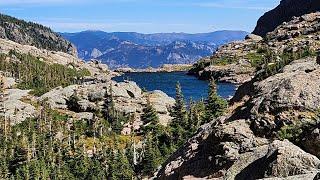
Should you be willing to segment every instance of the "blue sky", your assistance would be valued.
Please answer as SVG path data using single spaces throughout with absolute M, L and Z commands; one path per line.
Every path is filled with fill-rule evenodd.
M 34 21 L 51 27 L 53 30 L 61 32 L 74 32 L 86 30 L 101 30 L 109 32 L 121 31 L 124 32 L 139 32 L 144 33 L 167 32 L 185 32 L 189 33 L 208 32 L 219 30 L 243 30 L 251 32 L 255 26 L 258 18 L 265 12 L 273 8 L 279 4 L 280 0 L 0 0 L 0 12 L 30 21 Z

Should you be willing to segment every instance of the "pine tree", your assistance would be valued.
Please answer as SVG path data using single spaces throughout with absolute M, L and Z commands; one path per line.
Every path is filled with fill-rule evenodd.
M 132 179 L 134 175 L 134 172 L 131 165 L 130 165 L 128 160 L 123 150 L 118 149 L 116 152 L 113 152 L 112 163 L 111 161 L 109 172 L 109 178 L 112 179 Z
M 115 118 L 116 114 L 115 109 L 115 104 L 113 94 L 112 84 L 110 84 L 109 89 L 106 89 L 105 95 L 104 108 L 103 112 L 105 119 L 109 120 L 109 121 Z
M 159 123 L 159 119 L 158 114 L 154 108 L 150 101 L 150 97 L 147 98 L 147 103 L 145 108 L 143 109 L 143 113 L 141 117 L 141 119 L 144 123 L 148 124 L 149 122 L 151 126 L 154 126 L 158 124 Z
M 182 93 L 181 86 L 179 82 L 177 82 L 176 87 L 176 96 L 175 100 L 176 100 L 175 104 L 171 113 L 171 115 L 173 118 L 173 125 L 175 126 L 179 126 L 183 127 L 187 126 L 187 112 L 185 103 L 183 94 Z
M 145 150 L 142 162 L 143 168 L 143 174 L 148 176 L 152 176 L 152 175 L 161 163 L 161 154 L 158 147 L 154 142 L 154 140 L 150 134 L 149 134 L 146 139 L 145 146 Z
M 206 110 L 206 119 L 204 123 L 207 123 L 222 115 L 227 107 L 227 102 L 217 94 L 217 88 L 216 84 L 214 80 L 211 80 L 209 84 L 209 90 L 207 103 Z
M 185 139 L 187 139 L 188 133 L 188 120 L 186 107 L 183 94 L 182 93 L 181 87 L 179 81 L 176 86 L 176 101 L 174 107 L 172 108 L 171 115 L 173 117 L 172 122 L 170 125 L 171 127 L 172 135 L 174 143 L 175 144 L 179 147 L 180 146 L 184 143 Z

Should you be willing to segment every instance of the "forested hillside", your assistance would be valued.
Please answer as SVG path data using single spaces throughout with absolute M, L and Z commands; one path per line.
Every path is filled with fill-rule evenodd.
M 139 179 L 143 177 L 151 177 L 158 168 L 173 152 L 184 144 L 188 138 L 192 136 L 200 126 L 223 113 L 226 107 L 226 102 L 219 97 L 216 92 L 216 85 L 212 81 L 208 98 L 208 103 L 200 102 L 191 102 L 188 109 L 184 100 L 180 85 L 176 86 L 176 103 L 170 110 L 170 114 L 173 118 L 170 124 L 166 126 L 160 124 L 159 116 L 148 98 L 143 110 L 141 117 L 144 126 L 127 135 L 123 135 L 122 131 L 125 123 L 132 121 L 134 117 L 120 112 L 116 107 L 116 98 L 113 94 L 112 86 L 106 88 L 106 92 L 103 99 L 103 108 L 94 112 L 92 119 L 82 118 L 77 120 L 69 113 L 82 111 L 79 105 L 80 99 L 76 92 L 67 101 L 67 110 L 54 110 L 46 100 L 36 102 L 29 99 L 34 106 L 39 108 L 39 115 L 34 118 L 29 118 L 22 122 L 13 126 L 11 120 L 2 115 L 0 126 L 1 131 L 0 170 L 0 178 L 5 179 L 121 179 Z M 5 102 L 6 96 L 4 92 L 1 101 L 1 106 Z M 46 81 L 43 85 L 47 86 L 52 81 Z M 1 93 L 5 91 L 2 86 Z
M 90 72 L 86 69 L 78 70 L 71 68 L 58 64 L 50 64 L 46 63 L 44 59 L 27 54 L 21 54 L 13 50 L 6 54 L 0 54 L 0 71 L 4 72 L 8 75 L 15 78 L 19 81 L 18 88 L 23 89 L 33 89 L 32 93 L 39 96 L 58 86 L 68 86 L 68 85 L 80 83 L 82 78 L 85 76 L 91 76 Z M 20 61 L 7 61 L 7 58 L 15 58 Z
M 68 41 L 64 39 L 58 34 L 54 32 L 49 28 L 32 22 L 28 22 L 9 16 L 0 13 L 0 38 L 11 40 L 18 43 L 25 45 L 29 45 L 34 46 L 41 49 L 45 49 L 55 51 L 60 51 L 68 53 L 76 56 L 77 54 L 76 48 Z

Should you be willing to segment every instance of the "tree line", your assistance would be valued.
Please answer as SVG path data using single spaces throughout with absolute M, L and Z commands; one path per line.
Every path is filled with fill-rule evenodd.
M 50 109 L 49 105 L 44 101 L 39 104 L 41 108 L 40 115 L 36 118 L 32 118 L 14 126 L 10 126 L 10 120 L 1 117 L 0 132 L 0 173 L 0 179 L 140 179 L 144 177 L 152 177 L 159 167 L 169 156 L 186 142 L 197 130 L 203 124 L 211 121 L 223 114 L 227 105 L 226 101 L 218 96 L 215 82 L 211 80 L 207 101 L 191 102 L 186 106 L 180 84 L 176 85 L 176 102 L 170 111 L 173 120 L 168 126 L 164 126 L 159 123 L 159 116 L 148 98 L 141 118 L 144 123 L 142 128 L 127 136 L 121 135 L 121 131 L 124 122 L 130 121 L 130 117 L 117 112 L 111 86 L 106 88 L 105 105 L 102 111 L 93 113 L 95 118 L 78 120 L 60 112 Z M 77 101 L 76 95 L 69 105 Z
M 49 64 L 41 60 L 41 58 L 35 57 L 29 54 L 21 54 L 14 50 L 12 50 L 7 54 L 0 54 L 0 71 L 6 72 L 8 74 L 18 80 L 18 88 L 23 89 L 33 89 L 33 94 L 39 96 L 58 86 L 66 86 L 77 83 L 85 76 L 89 76 L 90 72 L 86 69 L 78 70 L 74 68 L 70 68 L 59 64 Z M 7 60 L 8 57 L 11 60 Z

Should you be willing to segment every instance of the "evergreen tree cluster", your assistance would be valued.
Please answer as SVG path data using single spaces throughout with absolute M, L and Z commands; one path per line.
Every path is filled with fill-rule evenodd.
M 13 50 L 6 54 L 0 54 L 0 71 L 5 72 L 15 78 L 19 81 L 18 88 L 23 89 L 33 89 L 33 93 L 36 95 L 41 95 L 54 88 L 60 86 L 66 86 L 80 82 L 83 77 L 91 74 L 87 69 L 81 70 L 72 69 L 59 64 L 49 64 L 40 60 L 40 58 L 35 57 L 29 54 L 21 54 Z M 9 57 L 18 60 L 13 60 L 7 61 L 7 57 Z
M 262 48 L 258 49 L 258 52 L 262 52 L 264 54 L 261 58 L 260 62 L 258 63 L 256 76 L 253 78 L 257 81 L 260 81 L 280 72 L 285 66 L 289 64 L 295 60 L 307 57 L 312 57 L 317 55 L 316 52 L 308 47 L 304 47 L 306 48 L 299 48 L 297 51 L 293 52 L 294 51 L 285 52 L 279 55 L 280 54 L 275 54 L 273 51 L 268 48 Z
M 114 134 L 108 130 L 108 124 L 103 119 L 97 118 L 94 120 L 74 120 L 68 116 L 49 109 L 44 105 L 39 118 L 26 120 L 20 124 L 11 127 L 2 119 L 1 124 L 0 149 L 0 179 L 109 179 L 133 179 L 136 175 L 132 164 L 128 158 L 132 156 L 129 150 L 132 146 L 133 138 L 128 138 L 125 142 L 121 141 L 121 136 Z
M 209 88 L 208 99 L 205 101 L 196 102 L 190 101 L 189 106 L 186 105 L 180 84 L 177 82 L 176 89 L 176 101 L 174 106 L 171 111 L 172 121 L 167 127 L 165 127 L 159 124 L 159 119 L 149 99 L 143 113 L 142 119 L 148 124 L 144 127 L 142 135 L 145 137 L 145 152 L 142 163 L 142 171 L 144 175 L 151 176 L 158 168 L 170 155 L 184 144 L 199 128 L 202 125 L 209 122 L 222 115 L 227 107 L 227 103 L 225 100 L 218 96 L 215 81 L 211 80 Z
M 152 177 L 158 168 L 166 161 L 169 156 L 186 142 L 198 129 L 201 125 L 210 121 L 223 114 L 226 105 L 225 101 L 218 96 L 215 84 L 213 80 L 210 84 L 209 95 L 206 101 L 195 102 L 191 101 L 186 105 L 180 84 L 176 85 L 176 102 L 170 113 L 174 119 L 166 126 L 161 125 L 159 117 L 148 96 L 141 119 L 144 123 L 143 127 L 129 135 L 120 135 L 124 124 L 130 121 L 131 117 L 118 112 L 114 100 L 112 86 L 106 88 L 104 107 L 101 112 L 94 112 L 93 120 L 77 120 L 66 114 L 50 109 L 46 102 L 39 104 L 41 111 L 39 117 L 27 120 L 14 126 L 10 126 L 10 120 L 0 115 L 0 162 L 0 179 L 140 179 L 144 177 Z M 40 60 L 29 55 L 21 55 L 12 51 L 10 54 L 16 56 L 24 66 L 18 64 L 5 62 L 5 55 L 0 60 L 0 69 L 11 73 L 20 80 L 19 87 L 36 88 L 44 87 L 49 88 L 59 85 L 66 85 L 73 82 L 73 77 L 82 77 L 76 72 L 59 66 L 42 64 Z M 76 112 L 79 108 L 78 103 L 79 99 L 75 93 L 69 100 L 68 108 Z M 61 73 L 62 76 L 50 77 L 40 73 L 44 70 L 48 73 Z

